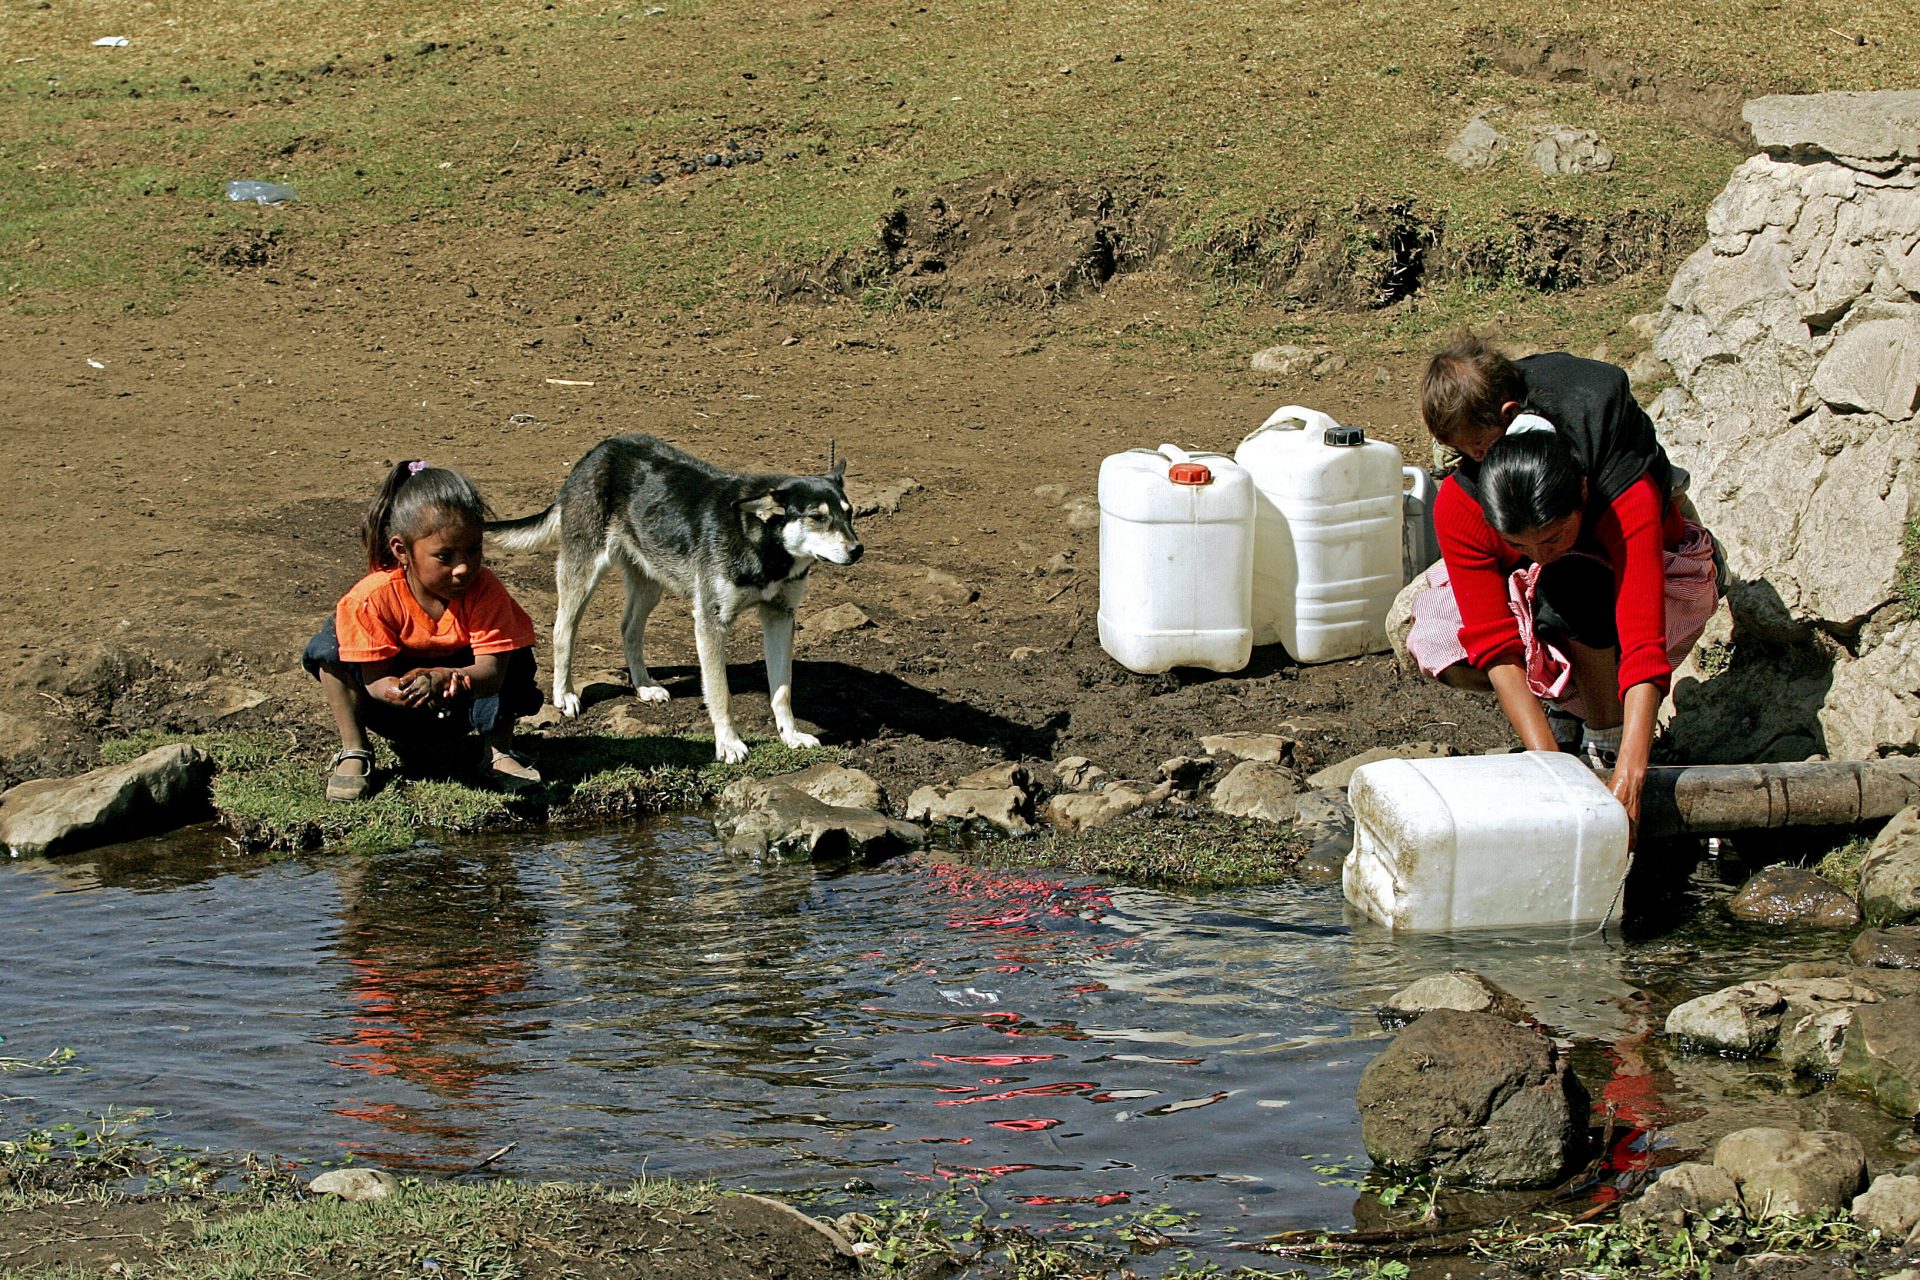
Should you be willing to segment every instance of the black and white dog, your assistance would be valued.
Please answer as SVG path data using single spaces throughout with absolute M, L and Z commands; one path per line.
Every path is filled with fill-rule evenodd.
M 752 605 L 760 609 L 771 710 L 781 740 L 790 747 L 817 746 L 817 738 L 797 730 L 791 708 L 793 617 L 815 561 L 850 566 L 864 553 L 844 490 L 844 460 L 832 463 L 827 475 L 742 474 L 722 470 L 646 434 L 630 434 L 603 440 L 573 468 L 554 503 L 541 514 L 485 525 L 485 532 L 510 550 L 558 545 L 555 568 L 558 603 L 553 632 L 553 702 L 566 716 L 578 715 L 580 704 L 571 679 L 573 640 L 580 618 L 608 568 L 617 566 L 625 576 L 627 598 L 622 627 L 628 670 L 640 701 L 666 701 L 669 692 L 649 675 L 644 654 L 645 623 L 665 590 L 691 602 L 702 687 L 715 733 L 718 760 L 738 763 L 749 751 L 732 724 L 724 642 L 735 620 Z

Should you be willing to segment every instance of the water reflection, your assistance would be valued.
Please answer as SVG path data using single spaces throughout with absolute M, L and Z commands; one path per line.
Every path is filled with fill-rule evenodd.
M 1662 1158 L 1708 1101 L 1734 1097 L 1757 1117 L 1818 1116 L 1886 1144 L 1894 1127 L 1834 1095 L 1798 1091 L 1773 1073 L 1712 1059 L 1664 1059 L 1655 1033 L 1673 1002 L 1773 967 L 1775 939 L 1698 923 L 1665 938 L 1530 933 L 1397 937 L 1347 920 L 1336 886 L 1306 884 L 1194 897 L 913 859 L 837 874 L 731 858 L 697 819 L 667 819 L 636 829 L 537 842 L 479 841 L 367 859 L 318 858 L 232 868 L 231 849 L 210 847 L 140 873 L 125 854 L 0 868 L 0 933 L 35 962 L 0 972 L 0 1025 L 17 1057 L 74 1045 L 90 1073 L 9 1080 L 9 1124 L 81 1118 L 109 1103 L 163 1108 L 167 1135 L 194 1145 L 452 1171 L 517 1141 L 501 1173 L 622 1180 L 646 1170 L 791 1190 L 837 1186 L 855 1169 L 883 1191 L 984 1180 L 988 1201 L 1041 1225 L 1122 1203 L 1176 1202 L 1221 1231 L 1245 1218 L 1263 1231 L 1351 1224 L 1352 1196 L 1313 1171 L 1328 1158 L 1363 1167 L 1353 1095 L 1360 1072 L 1385 1041 L 1373 1007 L 1412 978 L 1454 967 L 1475 970 L 1518 995 L 1544 1023 L 1581 1038 L 1579 1071 L 1619 1120 L 1619 1161 Z M 1799 939 L 1804 959 L 1830 942 Z
M 435 1099 L 433 1107 L 350 1095 L 332 1110 L 384 1132 L 377 1138 L 357 1138 L 352 1145 L 398 1164 L 419 1159 L 390 1137 L 430 1137 L 442 1154 L 477 1155 L 482 1119 L 461 1114 L 490 1110 L 486 1082 L 516 1064 L 496 1057 L 491 1048 L 500 1041 L 539 1037 L 548 1021 L 516 1015 L 509 999 L 527 989 L 533 973 L 545 916 L 520 885 L 515 859 L 503 850 L 464 856 L 426 847 L 403 855 L 329 862 L 341 904 L 337 951 L 346 971 L 339 985 L 348 1013 L 344 1030 L 327 1038 L 333 1066 L 374 1076 L 396 1075 Z

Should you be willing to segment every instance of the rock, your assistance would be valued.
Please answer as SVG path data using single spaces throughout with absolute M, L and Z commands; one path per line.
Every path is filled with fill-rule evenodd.
M 1455 757 L 1461 754 L 1458 749 L 1448 744 L 1412 740 L 1390 747 L 1370 749 L 1321 770 L 1307 778 L 1307 785 L 1312 788 L 1347 787 L 1354 771 L 1363 765 L 1386 759 L 1407 759 L 1411 760 Z
M 1026 663 L 1045 652 L 1045 649 L 1022 645 L 1010 650 L 1009 659 L 1014 662 L 1020 664 Z
M 1763 869 L 1750 878 L 1726 905 L 1733 918 L 1750 922 L 1793 927 L 1830 928 L 1852 928 L 1860 923 L 1860 911 L 1851 894 L 1841 890 L 1809 869 L 1776 863 Z
M 1803 157 L 1822 156 L 1859 161 L 1909 160 L 1920 155 L 1920 90 L 1883 90 L 1862 92 L 1838 92 L 1809 95 L 1775 95 L 1751 99 L 1741 110 L 1758 146 L 1770 152 Z
M 1738 984 L 1682 1003 L 1671 1010 L 1665 1023 L 1665 1032 L 1686 1048 L 1749 1057 L 1765 1055 L 1775 1047 L 1786 1008 L 1786 1000 L 1774 985 L 1762 981 Z
M 833 635 L 873 626 L 872 620 L 856 605 L 851 602 L 844 602 L 802 617 L 800 629 L 806 635 Z
M 1793 1131 L 1762 1127 L 1736 1131 L 1723 1138 L 1716 1148 L 1712 1164 L 1734 1177 L 1747 1215 L 1757 1220 L 1785 1216 L 1806 1216 L 1846 1209 L 1867 1183 L 1864 1148 L 1852 1135 L 1836 1131 Z
M 618 737 L 631 738 L 651 735 L 661 731 L 659 722 L 648 718 L 642 708 L 651 704 L 640 703 L 632 701 L 620 701 L 613 706 L 600 726 L 603 730 Z
M 1319 377 L 1338 372 L 1346 367 L 1346 359 L 1329 348 L 1321 347 L 1310 348 L 1283 344 L 1261 350 L 1250 358 L 1252 371 L 1286 377 Z
M 1920 621 L 1895 608 L 1903 529 L 1920 510 L 1920 434 L 1913 430 L 1920 377 L 1920 304 L 1914 198 L 1920 167 L 1913 111 L 1920 94 L 1912 92 L 1778 96 L 1748 102 L 1745 112 L 1765 150 L 1737 167 L 1707 215 L 1708 240 L 1676 272 L 1652 347 L 1674 378 L 1651 408 L 1668 454 L 1695 477 L 1690 495 L 1725 550 L 1737 583 L 1729 598 L 1746 668 L 1690 688 L 1676 680 L 1676 750 L 1703 761 L 1800 758 L 1817 748 L 1836 758 L 1864 758 L 1920 747 L 1920 723 L 1910 691 L 1920 687 Z M 1832 633 L 1855 637 L 1843 651 L 1820 641 Z M 1699 740 L 1708 723 L 1718 726 L 1711 742 Z
M 1397 670 L 1403 675 L 1413 676 L 1418 670 L 1418 665 L 1406 647 L 1413 622 L 1413 608 L 1415 600 L 1429 588 L 1425 571 L 1420 571 L 1402 587 L 1389 608 L 1386 623 L 1389 645 L 1394 656 Z
M 1920 1225 L 1920 1177 L 1892 1174 L 1883 1174 L 1873 1179 L 1868 1189 L 1852 1201 L 1851 1213 L 1860 1226 L 1880 1232 L 1884 1240 L 1903 1241 Z
M 1038 790 L 1027 767 L 1013 762 L 1004 762 L 974 771 L 951 786 L 931 785 L 916 789 L 908 799 L 906 815 L 912 821 L 948 823 L 963 826 L 985 826 L 1016 835 L 1030 834 L 1034 824 L 1034 803 Z
M 546 702 L 535 714 L 517 720 L 516 728 L 520 730 L 553 728 L 566 723 L 567 718 L 558 707 Z
M 1715 1165 L 1698 1162 L 1683 1162 L 1660 1171 L 1656 1181 L 1621 1210 L 1621 1221 L 1628 1225 L 1644 1222 L 1663 1222 L 1682 1227 L 1692 1219 L 1739 1206 L 1739 1188 L 1732 1175 Z
M 1903 996 L 1859 1007 L 1847 1032 L 1838 1067 L 1838 1077 L 1867 1090 L 1882 1110 L 1910 1120 L 1920 1117 L 1920 996 Z
M 853 507 L 855 516 L 897 513 L 904 497 L 921 491 L 923 486 L 915 479 L 904 477 L 885 484 L 869 484 L 854 480 L 847 481 L 845 488 L 848 500 Z
M 1603 172 L 1612 168 L 1614 156 L 1596 132 L 1564 125 L 1552 125 L 1533 143 L 1528 152 L 1528 161 L 1544 175 L 1580 175 Z
M 212 762 L 204 752 L 183 743 L 156 748 L 125 764 L 101 768 L 76 777 L 27 781 L 0 795 L 0 839 L 15 856 L 46 854 L 167 830 L 206 811 Z
M 394 1175 L 381 1170 L 359 1167 L 349 1167 L 326 1171 L 315 1177 L 308 1185 L 309 1192 L 316 1195 L 327 1195 L 351 1202 L 361 1202 L 377 1200 L 398 1194 L 401 1189 L 399 1181 Z
M 1210 757 L 1200 757 L 1178 756 L 1162 762 L 1157 771 L 1160 779 L 1171 784 L 1173 792 L 1181 794 L 1190 794 L 1198 789 L 1213 777 L 1219 764 Z
M 1482 115 L 1476 115 L 1466 123 L 1444 152 L 1444 157 L 1456 166 L 1469 171 L 1480 171 L 1492 168 L 1506 151 L 1507 141 Z
M 1849 958 L 1859 966 L 1898 969 L 1920 969 L 1920 926 L 1896 926 L 1884 929 L 1867 929 L 1856 937 L 1849 951 Z
M 1277 765 L 1254 760 L 1242 760 L 1215 786 L 1210 800 L 1214 811 L 1231 816 L 1252 818 L 1275 823 L 1291 821 L 1296 813 L 1298 794 L 1304 789 L 1298 774 Z
M 1281 765 L 1291 768 L 1297 766 L 1298 740 L 1282 735 L 1251 732 L 1230 732 L 1201 737 L 1200 742 L 1202 750 L 1209 755 L 1224 755 L 1240 760 L 1250 760 Z
M 1861 864 L 1859 894 L 1864 916 L 1872 923 L 1882 925 L 1920 920 L 1920 807 L 1909 807 L 1887 823 L 1878 834 Z
M 1019 762 L 1003 761 L 971 771 L 956 781 L 955 786 L 961 789 L 986 790 L 1008 788 L 1016 788 L 1037 799 L 1041 788 L 1030 766 Z
M 1630 384 L 1637 389 L 1670 381 L 1673 376 L 1672 368 L 1650 351 L 1642 351 L 1626 366 Z
M 1144 783 L 1124 782 L 1111 783 L 1101 791 L 1090 793 L 1062 793 L 1054 795 L 1044 808 L 1044 817 L 1057 831 L 1068 834 L 1104 826 L 1125 815 L 1165 799 L 1171 792 L 1171 785 L 1163 782 L 1158 787 L 1147 787 Z
M 886 809 L 884 794 L 878 783 L 864 771 L 836 764 L 823 762 L 798 771 L 765 779 L 769 784 L 794 787 L 826 805 L 880 811 Z
M 970 603 L 978 599 L 979 593 L 951 574 L 942 571 L 929 569 L 917 594 L 921 601 L 943 607 L 956 607 Z
M 718 799 L 714 823 L 730 850 L 754 856 L 801 854 L 815 859 L 876 858 L 922 847 L 926 833 L 913 823 L 894 820 L 869 809 L 830 805 L 793 786 L 745 777 L 727 785 Z
M 1381 1021 L 1391 1027 L 1397 1027 L 1438 1009 L 1491 1014 L 1508 1021 L 1520 1021 L 1526 1017 L 1526 1011 L 1517 998 L 1479 974 L 1457 969 L 1422 978 L 1396 992 L 1385 1001 L 1380 1010 Z
M 1341 877 L 1345 860 L 1353 845 L 1353 819 L 1345 788 L 1333 787 L 1306 791 L 1296 798 L 1295 831 L 1313 842 L 1297 868 L 1298 873 L 1306 879 L 1332 881 Z
M 1547 1186 L 1558 1180 L 1583 1151 L 1590 1103 L 1587 1093 L 1570 1071 L 1563 1055 L 1547 1037 L 1490 1014 L 1439 1009 L 1417 1020 L 1363 1071 L 1358 1093 L 1364 1147 L 1374 1162 L 1403 1173 L 1429 1173 L 1450 1182 L 1503 1187 Z
M 1064 505 L 1067 526 L 1071 529 L 1082 530 L 1098 528 L 1099 520 L 1099 506 L 1094 499 L 1082 495 L 1069 499 Z
M 1054 769 L 1061 788 L 1073 791 L 1093 790 L 1107 775 L 1106 771 L 1093 764 L 1086 757 L 1070 756 L 1055 762 Z

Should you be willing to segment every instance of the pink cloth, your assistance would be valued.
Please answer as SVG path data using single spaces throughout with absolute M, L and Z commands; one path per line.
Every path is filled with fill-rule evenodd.
M 1664 551 L 1666 645 L 1669 662 L 1677 666 L 1698 640 L 1720 599 L 1712 537 L 1703 527 L 1687 521 L 1680 544 Z M 1519 627 L 1529 688 L 1535 694 L 1584 719 L 1584 705 L 1572 680 L 1571 664 L 1561 649 L 1537 635 L 1534 622 L 1534 600 L 1542 565 L 1531 564 L 1515 570 L 1508 579 L 1509 604 Z M 1427 589 L 1415 598 L 1407 647 L 1422 672 L 1432 677 L 1468 658 L 1459 638 L 1461 617 L 1443 561 L 1426 570 Z

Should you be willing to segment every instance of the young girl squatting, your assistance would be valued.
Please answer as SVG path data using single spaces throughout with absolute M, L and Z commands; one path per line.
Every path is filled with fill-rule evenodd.
M 483 561 L 482 525 L 492 512 L 469 480 L 457 472 L 416 461 L 396 464 L 365 515 L 362 528 L 370 571 L 349 591 L 305 649 L 302 665 L 318 679 L 342 743 L 330 763 L 325 793 L 330 801 L 353 801 L 370 793 L 374 783 L 369 731 L 391 740 L 404 774 L 444 775 L 477 772 L 482 780 L 511 792 L 539 783 L 539 773 L 507 750 L 516 718 L 539 709 L 532 621 Z

